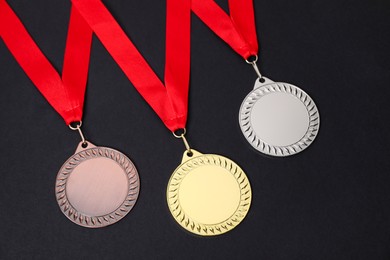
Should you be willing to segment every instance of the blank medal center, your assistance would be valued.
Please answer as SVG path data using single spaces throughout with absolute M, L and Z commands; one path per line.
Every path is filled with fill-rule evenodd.
M 255 133 L 261 140 L 271 145 L 278 146 L 286 146 L 294 144 L 303 138 L 307 131 L 309 126 L 309 115 L 305 106 L 301 100 L 290 94 L 286 93 L 270 93 L 260 98 L 253 107 L 251 117 L 251 122 Z
M 230 172 L 223 168 L 218 166 L 202 166 L 192 170 L 182 181 L 179 190 L 179 198 L 180 204 L 183 210 L 189 217 L 198 222 L 204 224 L 217 224 L 227 220 L 233 215 L 239 206 L 240 198 L 240 188 L 235 178 Z
M 116 162 L 107 158 L 95 158 L 84 161 L 76 167 L 70 175 L 66 187 L 66 194 L 71 205 L 79 212 L 89 216 L 102 216 L 113 212 L 121 205 L 127 196 L 128 190 L 128 180 L 125 172 Z

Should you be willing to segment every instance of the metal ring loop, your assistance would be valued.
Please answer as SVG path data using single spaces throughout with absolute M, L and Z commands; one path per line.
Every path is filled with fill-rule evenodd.
M 79 121 L 76 127 L 74 127 L 70 124 L 69 123 L 69 128 L 72 130 L 76 131 L 76 129 L 79 133 L 82 140 L 82 144 L 87 144 L 87 142 L 84 136 L 82 130 L 81 132 L 82 121 Z
M 178 135 L 174 132 L 181 129 L 178 129 L 172 132 L 172 133 L 174 137 L 179 139 L 183 137 L 186 133 L 186 128 L 181 128 L 183 129 L 183 133 L 180 135 Z
M 82 121 L 80 120 L 77 125 L 78 126 L 74 127 L 71 125 L 73 122 L 68 125 L 71 130 L 76 130 L 80 129 L 82 125 Z M 73 123 L 78 123 L 76 122 L 75 122 Z
M 186 148 L 186 151 L 191 154 L 192 152 L 187 140 L 185 136 L 186 132 L 186 128 L 182 128 L 183 131 L 184 132 L 179 135 L 174 132 L 179 130 L 181 129 L 178 129 L 172 132 L 173 136 L 178 139 L 182 139 Z
M 262 79 L 263 75 L 262 77 L 262 74 L 261 74 L 256 62 L 258 61 L 258 55 L 254 55 L 255 59 L 253 61 L 249 61 L 248 59 L 245 60 L 246 62 L 247 63 L 251 65 L 252 65 L 252 66 L 256 73 L 259 79 Z
M 254 56 L 255 58 L 255 60 L 251 61 L 250 61 L 247 59 L 245 59 L 246 63 L 251 64 L 253 64 L 257 62 L 258 60 L 258 55 L 251 55 L 250 57 Z

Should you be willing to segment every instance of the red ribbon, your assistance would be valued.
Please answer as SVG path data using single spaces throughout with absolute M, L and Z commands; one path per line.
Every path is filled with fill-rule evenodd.
M 257 53 L 258 49 L 252 0 L 229 0 L 230 17 L 212 0 L 181 0 L 167 0 L 166 47 L 165 86 L 160 80 L 100 0 L 72 0 L 72 9 L 65 55 L 62 81 L 58 74 L 33 41 L 15 14 L 4 0 L 0 0 L 0 35 L 23 69 L 49 102 L 68 124 L 73 121 L 81 120 L 90 51 L 92 32 L 93 31 L 139 92 L 171 131 L 185 127 L 187 118 L 190 62 L 190 17 L 191 9 L 220 37 L 245 59 Z
M 100 0 L 72 0 L 73 5 L 80 13 L 110 54 L 133 84 L 137 90 L 158 115 L 169 130 L 174 131 L 178 129 L 185 128 L 187 118 L 188 98 L 190 66 L 190 23 L 191 7 L 190 0 L 167 0 L 166 39 L 165 86 L 151 68 L 129 38 L 125 34 L 117 22 Z
M 3 40 L 8 48 L 22 68 L 31 80 L 51 105 L 63 118 L 68 125 L 72 122 L 81 121 L 82 117 L 84 99 L 89 63 L 90 52 L 92 37 L 92 31 L 84 21 L 76 10 L 72 7 L 64 60 L 62 78 L 38 47 L 14 12 L 4 0 L 0 0 L 0 36 Z
M 63 117 L 67 124 L 81 120 L 83 103 L 88 70 L 92 33 L 93 31 L 139 92 L 171 131 L 185 127 L 187 116 L 190 64 L 190 25 L 191 5 L 190 0 L 167 0 L 165 87 L 162 83 L 101 1 L 97 0 L 74 0 L 72 8 L 65 54 L 62 79 L 39 49 L 13 11 L 4 0 L 0 0 L 0 33 L 1 37 L 22 68 L 56 111 Z
M 215 3 L 214 0 L 192 0 L 192 9 L 197 16 L 213 31 L 235 51 L 245 59 L 247 59 L 251 56 L 257 55 L 258 51 L 258 43 L 256 33 L 255 21 L 253 4 L 253 0 L 229 0 L 229 8 L 230 16 L 226 14 L 224 10 Z

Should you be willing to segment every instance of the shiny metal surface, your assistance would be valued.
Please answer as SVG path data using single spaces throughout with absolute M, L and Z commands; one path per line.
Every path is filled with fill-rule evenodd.
M 87 148 L 84 148 L 85 144 L 81 141 L 74 155 L 69 158 L 60 169 L 57 176 L 55 190 L 57 201 L 62 212 L 73 222 L 81 226 L 92 228 L 102 227 L 113 224 L 123 218 L 133 207 L 138 197 L 140 184 L 138 173 L 134 165 L 128 157 L 116 150 L 104 147 L 97 147 L 87 141 Z
M 184 228 L 192 233 L 203 236 L 210 236 L 219 235 L 227 232 L 236 227 L 245 217 L 250 207 L 252 194 L 250 184 L 244 172 L 239 166 L 229 159 L 219 155 L 209 154 L 202 154 L 191 148 L 192 156 L 188 156 L 188 151 L 184 151 L 182 162 L 173 173 L 169 181 L 167 189 L 167 202 L 171 213 L 175 220 Z
M 286 83 L 273 82 L 267 78 L 263 77 L 263 83 L 257 79 L 253 91 L 249 93 L 242 103 L 239 114 L 239 120 L 241 129 L 248 142 L 257 150 L 268 155 L 283 157 L 295 154 L 307 148 L 313 141 L 318 133 L 320 123 L 319 112 L 313 100 L 301 89 L 293 85 Z

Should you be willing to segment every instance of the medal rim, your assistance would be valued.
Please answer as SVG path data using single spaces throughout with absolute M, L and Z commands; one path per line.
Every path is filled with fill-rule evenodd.
M 257 79 L 255 84 L 255 88 L 244 98 L 239 111 L 239 118 L 240 128 L 244 136 L 254 149 L 267 155 L 278 157 L 287 157 L 301 152 L 311 145 L 317 136 L 320 128 L 320 115 L 317 107 L 314 101 L 305 91 L 298 87 L 289 83 L 281 82 L 275 82 L 271 81 L 263 84 Z M 264 141 L 258 136 L 256 134 L 252 126 L 251 119 L 252 110 L 256 102 L 264 96 L 273 93 L 284 93 L 289 94 L 300 100 L 307 110 L 309 118 L 309 125 L 305 134 L 301 139 L 292 144 L 284 146 L 278 146 L 270 144 Z M 260 83 L 260 86 L 256 86 Z
M 89 228 L 99 228 L 114 224 L 126 216 L 133 208 L 139 196 L 140 185 L 139 174 L 134 164 L 126 155 L 119 151 L 112 148 L 100 146 L 94 146 L 75 153 L 67 159 L 58 172 L 56 179 L 55 190 L 56 199 L 62 213 L 70 220 L 77 225 Z M 113 211 L 107 214 L 99 216 L 93 216 L 87 215 L 74 208 L 70 201 L 68 199 L 66 192 L 66 187 L 67 181 L 73 170 L 75 168 L 80 164 L 89 159 L 93 159 L 95 158 L 107 158 L 118 164 L 122 169 L 124 174 L 126 174 L 128 182 L 128 192 L 126 197 L 120 206 Z M 92 145 L 89 141 L 88 144 Z
M 191 149 L 199 154 L 181 163 L 174 171 L 170 177 L 167 187 L 166 195 L 168 207 L 171 214 L 178 224 L 186 230 L 191 233 L 202 236 L 214 236 L 223 234 L 233 229 L 243 221 L 250 209 L 252 198 L 252 192 L 249 180 L 245 173 L 240 166 L 230 159 L 220 155 L 214 154 L 203 154 Z M 234 213 L 227 219 L 218 223 L 212 224 L 204 224 L 192 219 L 187 213 L 185 213 L 179 202 L 179 188 L 182 181 L 191 171 L 198 167 L 207 165 L 219 166 L 230 172 L 236 180 L 240 190 L 240 201 Z M 172 186 L 179 186 L 176 188 L 172 188 Z M 184 170 L 183 167 L 187 167 Z M 188 170 L 187 168 L 193 168 Z

